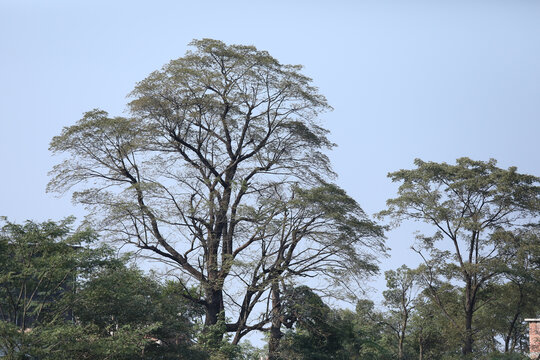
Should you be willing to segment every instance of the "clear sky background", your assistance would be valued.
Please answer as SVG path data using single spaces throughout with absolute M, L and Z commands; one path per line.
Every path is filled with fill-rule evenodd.
M 170 60 L 184 55 L 188 43 L 195 38 L 213 38 L 236 44 L 250 44 L 267 51 L 283 63 L 302 64 L 335 110 L 322 119 L 338 146 L 330 155 L 341 184 L 370 215 L 383 209 L 386 199 L 395 196 L 397 186 L 386 179 L 387 172 L 413 167 L 414 158 L 440 162 L 454 162 L 457 157 L 467 156 L 477 160 L 497 159 L 501 167 L 517 166 L 520 172 L 540 176 L 540 0 L 437 1 L 377 0 L 292 1 L 132 1 L 54 1 L 0 0 L 0 213 L 13 221 L 59 219 L 73 214 L 82 219 L 84 210 L 71 204 L 69 195 L 59 198 L 45 192 L 47 173 L 57 161 L 48 151 L 49 141 L 65 127 L 74 124 L 84 112 L 99 107 L 114 115 L 121 115 L 127 102 L 125 97 L 137 82 Z M 410 249 L 416 224 L 408 224 L 387 234 L 392 257 L 382 260 L 382 269 L 396 268 L 404 263 L 414 267 L 419 260 Z M 374 286 L 382 287 L 380 279 Z

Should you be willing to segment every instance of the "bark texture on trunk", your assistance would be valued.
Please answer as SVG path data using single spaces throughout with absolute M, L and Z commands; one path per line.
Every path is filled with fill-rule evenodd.
M 268 345 L 269 352 L 268 357 L 269 360 L 278 360 L 279 358 L 278 350 L 280 341 L 282 334 L 280 329 L 282 324 L 281 317 L 281 304 L 279 284 L 277 282 L 273 282 L 271 289 L 271 298 L 272 302 L 271 319 L 270 337 Z
M 221 290 L 209 289 L 206 293 L 205 321 L 203 333 L 205 331 L 207 338 L 207 344 L 210 346 L 219 346 L 225 333 L 225 325 L 223 297 Z M 216 327 L 221 321 L 223 324 L 223 331 Z

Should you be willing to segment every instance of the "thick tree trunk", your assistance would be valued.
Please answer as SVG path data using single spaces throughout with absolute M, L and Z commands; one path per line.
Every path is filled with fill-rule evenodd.
M 207 301 L 208 305 L 206 308 L 206 314 L 205 325 L 208 326 L 217 324 L 219 320 L 219 316 L 223 308 L 222 294 L 221 290 L 213 290 L 208 292 L 207 297 Z
M 215 290 L 207 290 L 206 296 L 206 300 L 208 304 L 206 308 L 206 318 L 204 323 L 206 326 L 213 325 L 217 324 L 219 320 L 220 314 L 223 310 L 223 295 L 221 289 Z
M 215 290 L 211 289 L 206 291 L 205 297 L 207 304 L 205 310 L 205 321 L 204 332 L 206 333 L 208 345 L 213 346 L 218 346 L 221 342 L 225 333 L 225 324 L 223 300 L 222 289 Z M 220 324 L 220 321 L 224 323 L 222 329 L 214 325 Z
M 272 307 L 271 316 L 272 321 L 270 331 L 270 337 L 268 345 L 269 352 L 268 359 L 271 360 L 275 360 L 279 359 L 278 351 L 280 340 L 282 336 L 281 329 L 281 305 L 279 284 L 275 281 L 272 285 L 271 290 Z

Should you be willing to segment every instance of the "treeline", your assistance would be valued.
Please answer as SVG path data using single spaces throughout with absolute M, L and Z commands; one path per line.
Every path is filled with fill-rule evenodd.
M 92 231 L 71 232 L 70 226 L 73 218 L 59 223 L 52 222 L 16 224 L 8 223 L 3 226 L 0 237 L 0 354 L 9 359 L 144 359 L 173 358 L 196 359 L 199 351 L 191 346 L 196 331 L 195 320 L 202 310 L 184 301 L 179 292 L 179 285 L 173 281 L 160 281 L 127 264 L 127 259 L 115 257 L 116 251 L 106 246 L 90 246 L 95 243 L 96 237 Z
M 208 341 L 213 332 L 223 332 L 224 322 L 204 328 L 204 307 L 186 298 L 186 290 L 180 282 L 153 273 L 145 274 L 128 262 L 128 258 L 119 258 L 115 249 L 97 243 L 96 234 L 89 230 L 73 232 L 70 228 L 73 218 L 57 223 L 53 222 L 16 224 L 6 222 L 2 228 L 0 242 L 0 354 L 10 359 L 268 359 L 268 346 L 258 349 L 245 342 L 234 346 L 227 335 L 219 345 Z M 463 359 L 465 314 L 463 301 L 464 289 L 448 281 L 438 281 L 435 288 L 433 276 L 448 277 L 448 272 L 435 273 L 425 264 L 414 270 L 404 267 L 384 273 L 387 281 L 383 304 L 376 306 L 370 299 L 358 300 L 355 310 L 332 308 L 308 286 L 289 286 L 283 293 L 279 316 L 283 326 L 280 330 L 280 340 L 271 355 L 273 359 Z M 498 278 L 483 288 L 474 315 L 474 353 L 468 358 L 483 359 L 527 359 L 528 339 L 524 317 L 533 317 L 538 313 L 540 247 L 537 234 L 529 233 L 510 243 L 516 259 L 501 271 Z
M 73 194 L 73 200 L 88 210 L 84 225 L 99 232 L 104 242 L 117 249 L 130 249 L 170 270 L 167 276 L 145 275 L 113 256 L 110 248 L 87 246 L 95 236 L 89 229 L 71 234 L 67 223 L 5 224 L 3 237 L 2 304 L 4 351 L 16 357 L 59 358 L 201 358 L 224 359 L 261 357 L 260 351 L 242 345 L 247 334 L 261 332 L 267 335 L 267 349 L 261 352 L 270 359 L 440 359 L 520 356 L 526 344 L 522 318 L 538 315 L 538 235 L 540 208 L 540 178 L 518 173 L 516 168 L 500 169 L 494 160 L 482 161 L 460 158 L 453 164 L 416 161 L 414 169 L 397 171 L 388 175 L 401 186 L 375 221 L 337 184 L 327 152 L 335 147 L 318 118 L 332 109 L 299 65 L 286 65 L 254 46 L 228 45 L 220 41 L 205 39 L 191 42 L 193 49 L 138 83 L 130 94 L 127 117 L 114 116 L 95 108 L 51 140 L 50 150 L 64 159 L 52 169 L 48 191 Z M 384 230 L 409 220 L 424 222 L 432 231 L 408 240 L 423 263 L 418 269 L 399 268 L 389 274 L 384 305 L 358 299 L 359 285 L 378 272 L 379 261 L 386 253 Z M 330 308 L 326 298 L 356 299 L 356 312 Z M 360 157 L 350 164 L 362 169 Z

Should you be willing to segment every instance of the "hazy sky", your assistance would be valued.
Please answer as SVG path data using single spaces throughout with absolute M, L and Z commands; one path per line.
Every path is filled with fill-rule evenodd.
M 383 209 L 386 199 L 395 195 L 396 186 L 385 177 L 389 171 L 412 167 L 414 159 L 451 162 L 464 155 L 478 160 L 497 159 L 501 167 L 517 166 L 520 172 L 540 175 L 540 0 L 439 1 L 382 1 L 292 1 L 52 1 L 0 0 L 0 213 L 14 221 L 59 219 L 72 214 L 83 218 L 84 210 L 71 205 L 69 194 L 59 199 L 45 192 L 47 173 L 57 161 L 47 150 L 50 139 L 80 118 L 83 112 L 98 107 L 118 116 L 125 110 L 126 96 L 135 83 L 170 60 L 182 56 L 193 38 L 213 38 L 236 44 L 250 44 L 267 51 L 283 63 L 302 64 L 335 110 L 322 118 L 338 147 L 330 154 L 340 183 L 370 214 Z M 404 263 L 414 265 L 418 260 L 409 249 L 416 224 L 410 224 L 387 235 L 392 257 L 381 264 L 383 268 L 394 268 Z

